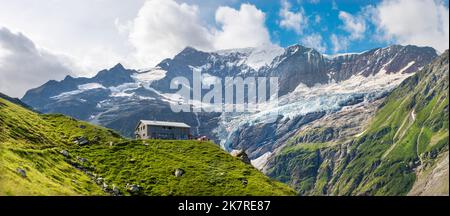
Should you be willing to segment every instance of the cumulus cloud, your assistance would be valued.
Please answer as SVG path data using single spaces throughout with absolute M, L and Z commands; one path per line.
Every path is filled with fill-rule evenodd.
M 41 23 L 50 23 L 66 34 L 51 34 L 48 38 L 44 33 L 26 27 L 33 26 L 12 22 L 18 19 L 5 19 L 13 16 L 4 14 L 12 9 L 2 11 L 0 19 L 11 26 L 16 26 L 22 31 L 45 47 L 51 47 L 50 51 L 37 45 L 26 36 L 20 33 L 14 33 L 5 28 L 0 29 L 0 91 L 13 96 L 22 96 L 26 90 L 40 85 L 51 79 L 60 79 L 69 74 L 76 76 L 89 76 L 93 75 L 102 68 L 121 62 L 130 67 L 138 68 L 153 66 L 165 58 L 170 58 L 188 46 L 207 51 L 222 49 L 249 47 L 271 44 L 269 32 L 265 25 L 266 14 L 251 4 L 243 4 L 238 8 L 224 7 L 215 7 L 213 23 L 204 23 L 197 5 L 185 3 L 173 0 L 149 0 L 142 3 L 134 16 L 128 13 L 119 15 L 115 18 L 108 12 L 107 16 L 102 13 L 101 18 L 85 22 L 85 15 L 78 17 L 74 14 L 70 14 L 75 20 L 70 19 L 67 26 L 76 26 L 86 30 L 86 25 L 99 26 L 112 26 L 115 32 L 109 32 L 101 27 L 101 33 L 91 32 L 77 36 L 77 41 L 88 41 L 88 44 L 79 44 L 66 41 L 72 39 L 70 33 L 80 31 L 76 28 L 67 31 L 66 25 L 59 25 L 54 16 L 46 16 L 33 10 L 35 13 L 27 13 L 27 17 L 32 17 L 37 13 L 40 17 L 45 17 Z M 57 5 L 67 7 L 72 6 L 76 9 L 86 4 L 76 3 Z M 121 1 L 116 1 L 113 8 L 115 12 L 122 11 L 118 4 L 123 5 Z M 133 2 L 133 10 L 129 10 L 128 5 L 124 10 L 133 12 L 137 2 Z M 22 5 L 8 4 L 10 8 L 18 8 Z M 108 37 L 103 34 L 112 35 L 119 32 L 118 37 Z M 44 4 L 43 11 L 51 5 Z M 96 38 L 104 38 L 104 41 L 97 41 Z
M 283 28 L 290 30 L 293 30 L 298 34 L 302 33 L 303 29 L 307 26 L 307 18 L 304 14 L 304 13 L 303 9 L 301 9 L 297 12 L 295 12 L 291 11 L 291 4 L 286 0 L 281 1 L 282 6 L 279 13 L 279 14 L 281 18 L 279 25 Z
M 354 40 L 355 39 L 360 39 L 364 37 L 364 34 L 366 30 L 366 25 L 365 21 L 363 17 L 355 16 L 343 11 L 339 11 L 339 19 L 344 23 L 343 28 L 343 29 L 349 33 L 350 33 L 350 39 Z
M 0 26 L 0 91 L 8 95 L 15 97 L 20 97 L 29 89 L 40 85 L 51 79 L 61 79 L 66 75 L 71 74 L 70 65 L 69 60 L 62 56 L 58 56 L 36 46 L 34 42 L 21 33 L 13 33 L 8 29 Z
M 12 1 L 0 0 L 0 25 L 24 34 L 39 46 L 51 51 L 53 54 L 58 53 L 58 55 L 62 54 L 74 60 L 81 68 L 81 70 L 73 70 L 80 76 L 93 76 L 100 70 L 111 67 L 119 62 L 127 66 L 131 66 L 126 63 L 124 59 L 129 57 L 133 47 L 127 42 L 128 34 L 118 34 L 114 21 L 116 19 L 126 23 L 136 17 L 137 12 L 142 6 L 145 0 L 132 0 L 128 1 L 118 0 L 64 0 L 40 1 L 30 0 Z M 109 58 L 113 55 L 119 56 L 122 58 Z
M 440 51 L 443 51 L 449 47 L 449 9 L 446 7 L 444 2 L 439 0 L 385 0 L 374 8 L 373 18 L 373 22 L 376 26 L 378 31 L 382 33 L 382 38 L 386 40 L 392 40 L 397 43 L 404 44 L 413 44 L 421 46 L 431 46 Z
M 198 14 L 198 7 L 193 5 L 189 5 L 185 3 L 178 4 L 177 2 L 170 0 L 151 0 L 146 2 L 139 11 L 137 16 L 133 21 L 129 38 L 131 43 L 136 49 L 136 56 L 141 64 L 154 64 L 163 59 L 172 56 L 187 46 L 193 46 L 200 49 L 211 49 L 212 39 L 211 32 L 201 24 Z
M 210 26 L 202 22 L 199 16 L 199 8 L 195 5 L 190 5 L 186 3 L 178 3 L 172 0 L 148 0 L 140 10 L 136 18 L 130 23 L 123 25 L 116 21 L 116 24 L 120 33 L 129 28 L 129 40 L 136 51 L 135 55 L 138 67 L 148 67 L 158 63 L 165 58 L 171 58 L 183 49 L 188 46 L 207 51 L 219 49 L 223 49 L 247 47 L 252 47 L 270 43 L 270 35 L 265 25 L 265 14 L 254 6 L 249 4 L 242 4 L 238 10 L 228 7 L 222 6 L 217 9 L 215 15 L 215 20 L 218 27 Z
M 313 48 L 322 53 L 324 53 L 326 50 L 326 46 L 321 35 L 315 33 L 302 38 L 301 41 L 302 44 L 307 47 Z
M 265 14 L 254 6 L 249 4 L 241 4 L 239 11 L 229 7 L 219 7 L 215 14 L 216 22 L 222 27 L 214 33 L 214 48 L 219 49 L 233 48 L 252 47 L 270 43 L 270 36 L 265 24 Z

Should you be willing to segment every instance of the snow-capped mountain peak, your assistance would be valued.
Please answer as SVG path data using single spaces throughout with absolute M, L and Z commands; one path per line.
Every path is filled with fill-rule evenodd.
M 282 55 L 285 51 L 285 49 L 276 45 L 271 44 L 269 45 L 265 45 L 254 48 L 250 48 L 232 49 L 216 51 L 215 53 L 220 56 L 224 56 L 235 55 L 240 54 L 240 58 L 238 61 L 240 65 L 244 64 L 256 71 L 260 70 L 263 67 L 269 66 L 276 57 Z

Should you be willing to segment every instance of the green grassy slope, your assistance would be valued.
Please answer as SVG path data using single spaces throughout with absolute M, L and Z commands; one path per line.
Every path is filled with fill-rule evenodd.
M 412 187 L 416 179 L 416 169 L 431 167 L 435 165 L 437 157 L 448 151 L 448 140 L 449 136 L 448 123 L 449 114 L 448 105 L 448 87 L 449 83 L 448 50 L 434 62 L 403 82 L 388 96 L 363 133 L 348 140 L 342 140 L 337 143 L 296 143 L 285 148 L 272 162 L 273 166 L 269 169 L 268 174 L 282 181 L 290 183 L 294 187 L 302 194 L 366 195 L 406 195 Z M 448 182 L 442 182 L 444 189 L 448 195 Z
M 118 134 L 111 130 L 93 125 L 60 115 L 40 115 L 8 101 L 0 98 L 0 195 L 110 195 L 115 191 L 125 195 L 135 194 L 140 195 L 295 195 L 295 192 L 284 184 L 271 180 L 252 167 L 231 156 L 212 143 L 192 141 L 134 141 L 121 138 Z M 91 142 L 87 145 L 81 146 L 73 143 L 73 139 L 80 136 L 87 138 Z M 175 169 L 182 169 L 186 172 L 180 177 L 175 177 L 174 173 Z M 137 192 L 128 191 L 127 185 L 139 185 Z M 64 156 L 61 151 L 66 150 L 69 154 Z
M 62 119 L 72 122 L 77 125 L 75 129 L 78 133 L 82 133 L 78 125 L 85 124 L 60 116 L 39 115 L 18 105 L 12 103 L 0 98 L 0 195 L 80 195 L 84 194 L 91 195 L 101 195 L 106 194 L 82 172 L 76 169 L 67 163 L 64 158 L 59 152 L 59 148 L 69 147 L 73 145 L 70 141 L 71 133 L 70 129 L 61 130 L 54 126 L 53 120 Z M 22 177 L 17 170 L 20 169 L 26 171 L 26 177 Z M 110 137 L 109 133 L 105 133 L 106 130 L 101 130 L 104 137 Z M 91 131 L 90 127 L 87 131 Z
M 151 195 L 284 195 L 293 194 L 291 189 L 280 183 L 269 179 L 253 167 L 242 162 L 223 151 L 216 145 L 207 142 L 187 141 L 168 141 L 152 140 L 143 142 L 139 141 L 119 143 L 110 147 L 94 146 L 83 148 L 74 149 L 74 154 L 84 156 L 91 162 L 88 166 L 92 165 L 96 168 L 96 172 L 103 177 L 108 186 L 114 184 L 123 190 L 127 184 L 142 186 L 140 193 Z M 184 175 L 180 177 L 174 176 L 175 169 L 181 169 L 185 171 Z

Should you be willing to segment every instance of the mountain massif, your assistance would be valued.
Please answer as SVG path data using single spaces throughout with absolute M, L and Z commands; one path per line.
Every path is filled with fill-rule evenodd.
M 291 185 L 300 195 L 363 195 L 448 194 L 448 184 L 442 184 L 442 175 L 448 179 L 448 169 L 443 168 L 448 161 L 448 69 L 448 52 L 439 56 L 433 48 L 395 45 L 354 54 L 324 55 L 313 49 L 298 45 L 282 48 L 273 46 L 205 52 L 188 47 L 172 58 L 164 60 L 153 68 L 140 70 L 125 69 L 120 63 L 110 69 L 101 71 L 93 78 L 76 78 L 68 76 L 62 81 L 50 81 L 39 87 L 28 91 L 21 100 L 41 113 L 60 113 L 116 130 L 123 136 L 132 137 L 135 125 L 141 119 L 184 122 L 192 126 L 191 132 L 194 136 L 207 135 L 225 150 L 244 149 L 252 161 L 253 165 L 271 177 Z M 203 84 L 207 86 L 211 79 L 223 80 L 227 77 L 279 77 L 278 102 L 268 101 L 263 108 L 254 112 L 173 112 L 170 105 L 185 103 L 175 90 L 169 88 L 172 78 L 183 76 L 192 84 L 194 71 L 201 71 Z
M 359 54 L 349 54 L 332 57 L 323 55 L 313 49 L 295 45 L 285 49 L 272 47 L 229 50 L 207 53 L 188 47 L 172 59 L 166 59 L 153 68 L 139 71 L 126 69 L 120 64 L 108 70 L 101 71 L 93 78 L 75 78 L 68 76 L 62 81 L 50 81 L 39 87 L 28 91 L 22 99 L 27 104 L 44 113 L 60 113 L 115 129 L 125 136 L 133 137 L 133 128 L 139 119 L 167 120 L 182 121 L 194 127 L 193 134 L 198 135 L 207 135 L 217 141 L 224 140 L 224 130 L 221 125 L 225 116 L 220 113 L 193 112 L 177 113 L 171 112 L 170 103 L 180 103 L 179 97 L 169 86 L 172 79 L 179 76 L 186 77 L 192 84 L 192 76 L 193 70 L 200 70 L 204 78 L 247 77 L 251 76 L 266 77 L 275 76 L 279 78 L 279 95 L 286 97 L 293 93 L 300 86 L 312 87 L 322 84 L 342 82 L 356 77 L 385 76 L 385 86 L 376 86 L 366 91 L 378 91 L 382 88 L 387 87 L 391 81 L 402 78 L 431 62 L 437 55 L 433 48 L 409 46 L 394 46 L 372 50 Z M 338 98 L 340 104 L 345 104 L 345 100 L 354 100 L 349 98 Z

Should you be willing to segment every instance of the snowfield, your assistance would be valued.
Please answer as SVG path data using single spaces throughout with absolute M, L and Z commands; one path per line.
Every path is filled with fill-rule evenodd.
M 146 70 L 143 72 L 137 73 L 132 75 L 132 79 L 133 78 L 138 82 L 148 82 L 155 81 L 163 79 L 166 75 L 167 71 L 163 70 L 159 68 L 153 68 L 155 69 Z
M 77 90 L 69 91 L 70 92 L 65 92 L 55 96 L 52 96 L 51 99 L 60 100 L 66 99 L 71 96 L 80 94 L 81 93 L 91 90 L 96 89 L 106 89 L 104 86 L 98 83 L 86 83 L 88 84 L 79 85 Z
M 216 52 L 218 55 L 225 56 L 240 54 L 240 59 L 236 62 L 230 62 L 229 68 L 230 67 L 235 65 L 239 66 L 244 65 L 250 66 L 249 67 L 256 71 L 260 70 L 262 67 L 269 66 L 273 61 L 277 57 L 281 55 L 285 52 L 285 49 L 276 45 L 265 45 L 255 48 L 247 48 L 237 49 L 221 50 Z

